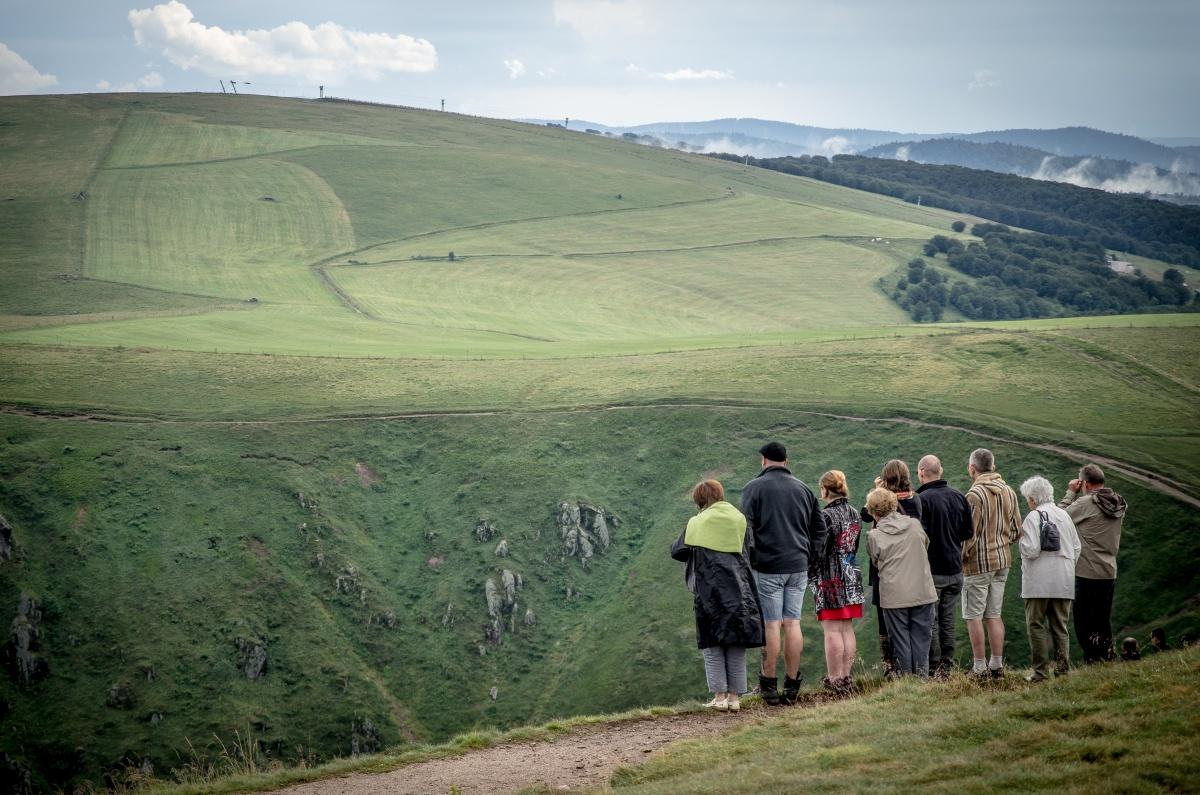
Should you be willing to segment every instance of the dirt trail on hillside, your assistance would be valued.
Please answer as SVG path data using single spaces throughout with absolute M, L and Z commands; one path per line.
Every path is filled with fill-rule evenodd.
M 532 787 L 566 791 L 602 786 L 618 767 L 639 764 L 670 743 L 687 738 L 713 735 L 745 723 L 762 710 L 747 710 L 739 714 L 693 713 L 611 723 L 577 729 L 553 741 L 503 744 L 454 757 L 410 764 L 385 773 L 363 773 L 306 783 L 280 790 L 291 795 L 366 795 L 371 792 L 393 795 L 424 795 L 428 793 L 505 793 Z
M 1054 453 L 1081 463 L 1090 461 L 1195 508 L 1200 508 L 1200 500 L 1189 491 L 1189 486 L 1155 471 L 1108 457 L 1059 445 L 1019 440 L 963 426 L 931 422 L 905 417 L 864 417 L 782 407 L 745 404 L 697 403 L 621 404 L 542 409 L 421 412 L 372 415 L 240 420 L 207 420 L 167 419 L 150 416 L 32 409 L 20 406 L 0 405 L 0 412 L 44 419 L 106 423 L 110 422 L 153 423 L 169 425 L 210 425 L 215 426 L 313 424 L 421 419 L 425 418 L 480 417 L 516 414 L 563 414 L 602 411 L 625 411 L 681 408 L 760 409 L 863 423 L 886 423 L 959 432 L 990 441 Z

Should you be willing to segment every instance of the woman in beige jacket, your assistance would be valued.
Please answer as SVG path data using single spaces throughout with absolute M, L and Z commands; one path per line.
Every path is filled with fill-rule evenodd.
M 879 578 L 881 605 L 891 643 L 897 673 L 927 677 L 934 607 L 937 597 L 926 552 L 928 538 L 919 520 L 899 513 L 896 495 L 885 488 L 876 488 L 868 494 L 866 509 L 877 522 L 868 535 L 868 551 Z

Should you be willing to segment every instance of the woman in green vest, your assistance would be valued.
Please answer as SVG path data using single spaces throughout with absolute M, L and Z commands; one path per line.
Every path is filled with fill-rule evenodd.
M 740 708 L 739 695 L 747 690 L 745 649 L 764 646 L 762 615 L 746 550 L 746 519 L 734 506 L 724 500 L 724 489 L 717 480 L 704 480 L 693 489 L 692 498 L 699 510 L 672 547 L 672 558 L 686 563 L 685 579 L 693 595 L 698 645 L 703 654 L 708 686 L 714 697 L 706 706 L 716 710 L 737 712 Z

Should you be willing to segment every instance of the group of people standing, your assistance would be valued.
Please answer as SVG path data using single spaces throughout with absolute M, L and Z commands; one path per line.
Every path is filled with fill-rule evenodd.
M 973 484 L 964 495 L 948 485 L 938 457 L 926 454 L 917 464 L 919 486 L 914 489 L 906 462 L 896 459 L 886 462 L 860 510 L 852 506 L 845 473 L 832 469 L 820 476 L 819 497 L 789 470 L 786 447 L 777 441 L 760 447 L 762 471 L 742 489 L 739 509 L 724 499 L 724 487 L 716 480 L 702 480 L 691 493 L 698 510 L 672 547 L 671 556 L 685 563 L 685 580 L 694 598 L 698 645 L 702 650 L 713 709 L 738 711 L 741 694 L 747 692 L 745 649 L 762 647 L 758 689 L 767 705 L 795 703 L 803 680 L 801 618 L 805 592 L 811 589 L 824 636 L 826 667 L 823 687 L 839 694 L 852 692 L 857 643 L 852 621 L 862 617 L 866 595 L 858 555 L 865 527 L 869 563 L 868 583 L 878 620 L 880 649 L 885 675 L 947 676 L 955 667 L 956 614 L 959 608 L 967 626 L 973 660 L 970 675 L 983 678 L 1004 676 L 1003 599 L 1015 543 L 1023 565 L 1021 590 L 1031 651 L 1032 682 L 1069 670 L 1068 618 L 1074 608 L 1076 635 L 1086 663 L 1114 658 L 1111 619 L 1117 556 L 1126 501 L 1106 486 L 1103 471 L 1094 464 L 1085 465 L 1056 505 L 1051 484 L 1042 476 L 1029 477 L 1019 488 L 1028 511 L 1023 518 L 1018 494 L 999 476 L 992 451 L 981 448 L 971 453 L 966 470 Z M 776 671 L 782 653 L 784 672 L 782 691 Z

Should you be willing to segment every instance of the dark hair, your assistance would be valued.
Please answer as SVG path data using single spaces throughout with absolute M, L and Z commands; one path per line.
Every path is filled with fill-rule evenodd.
M 885 464 L 881 471 L 880 479 L 883 486 L 893 492 L 898 493 L 912 490 L 909 470 L 904 460 L 892 459 Z
M 1096 486 L 1105 484 L 1105 478 L 1103 472 L 1100 467 L 1095 464 L 1089 463 L 1082 467 L 1080 471 L 1080 478 L 1090 485 Z
M 722 485 L 718 480 L 709 479 L 700 482 L 694 488 L 692 492 L 692 499 L 699 509 L 703 510 L 715 503 L 724 499 L 724 490 Z
M 775 462 L 783 462 L 787 461 L 787 454 L 786 447 L 781 443 L 774 440 L 763 445 L 759 450 L 760 455 L 768 460 Z

